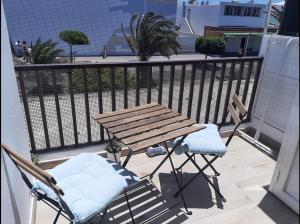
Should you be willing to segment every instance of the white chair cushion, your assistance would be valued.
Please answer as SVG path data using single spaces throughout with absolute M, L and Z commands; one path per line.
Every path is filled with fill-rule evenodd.
M 88 220 L 101 211 L 113 201 L 116 196 L 123 192 L 126 188 L 135 184 L 141 180 L 132 172 L 111 161 L 107 160 L 102 157 L 92 153 L 84 153 L 72 158 L 50 170 L 49 173 L 54 177 L 57 182 L 57 186 L 61 188 L 65 195 L 61 197 L 66 203 L 75 217 L 75 222 L 81 223 Z M 39 181 L 36 181 L 33 188 L 41 190 L 49 197 L 57 201 L 59 201 L 55 193 L 47 186 Z
M 185 152 L 206 154 L 213 155 L 223 156 L 226 152 L 227 150 L 226 146 L 223 142 L 222 139 L 219 134 L 218 127 L 214 124 L 204 124 L 202 125 L 207 127 L 206 128 L 190 134 L 186 137 L 182 143 L 175 148 L 175 152 L 176 154 L 180 154 Z M 171 144 L 174 146 L 176 142 L 180 140 L 181 138 L 176 138 Z

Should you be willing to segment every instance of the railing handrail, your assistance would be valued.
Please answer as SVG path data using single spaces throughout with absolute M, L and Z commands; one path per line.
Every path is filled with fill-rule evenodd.
M 176 64 L 183 65 L 189 64 L 208 63 L 212 63 L 235 62 L 241 62 L 258 61 L 262 61 L 264 57 L 251 56 L 253 57 L 230 57 L 224 58 L 202 59 L 194 59 L 172 60 L 150 61 L 144 61 L 112 62 L 107 62 L 101 63 L 103 62 L 93 63 L 70 63 L 48 64 L 33 64 L 19 65 L 15 65 L 15 71 L 28 71 L 45 70 L 50 69 L 48 70 L 59 69 L 65 69 L 88 68 L 92 68 L 117 67 L 128 67 L 145 66 L 150 65 L 148 66 L 173 65 L 178 65 Z

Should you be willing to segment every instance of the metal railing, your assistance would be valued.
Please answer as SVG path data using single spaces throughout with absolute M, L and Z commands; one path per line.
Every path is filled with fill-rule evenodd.
M 113 111 L 156 101 L 176 110 L 180 113 L 201 123 L 231 123 L 232 121 L 226 112 L 230 97 L 235 93 L 241 96 L 243 102 L 248 106 L 249 112 L 247 119 L 249 121 L 263 59 L 262 57 L 245 57 L 243 58 L 223 58 L 200 60 L 176 61 L 125 62 L 107 63 L 52 64 L 34 65 L 19 65 L 15 66 L 30 142 L 32 153 L 43 152 L 51 150 L 73 148 L 87 145 L 103 143 L 106 138 L 104 131 L 90 118 L 93 114 Z

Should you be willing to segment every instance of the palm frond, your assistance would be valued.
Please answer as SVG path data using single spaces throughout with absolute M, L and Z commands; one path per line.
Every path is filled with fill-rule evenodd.
M 182 49 L 176 38 L 178 36 L 177 31 L 173 30 L 174 24 L 163 16 L 154 14 L 153 12 L 148 12 L 144 15 L 138 14 L 134 14 L 131 18 L 129 27 L 130 31 L 130 34 L 126 33 L 122 23 L 121 22 L 121 26 L 124 37 L 133 53 L 142 61 L 148 60 L 152 56 L 158 53 L 164 56 L 168 57 L 173 54 L 177 54 L 179 49 Z

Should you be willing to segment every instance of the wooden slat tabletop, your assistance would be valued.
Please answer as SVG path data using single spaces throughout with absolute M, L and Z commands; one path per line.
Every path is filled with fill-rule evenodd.
M 196 122 L 184 116 L 182 116 L 178 113 L 157 103 L 152 103 L 141 106 L 129 108 L 118 111 L 95 115 L 92 118 L 105 128 L 118 139 L 134 151 L 138 151 L 153 145 L 157 144 L 200 130 L 205 127 L 193 126 Z

